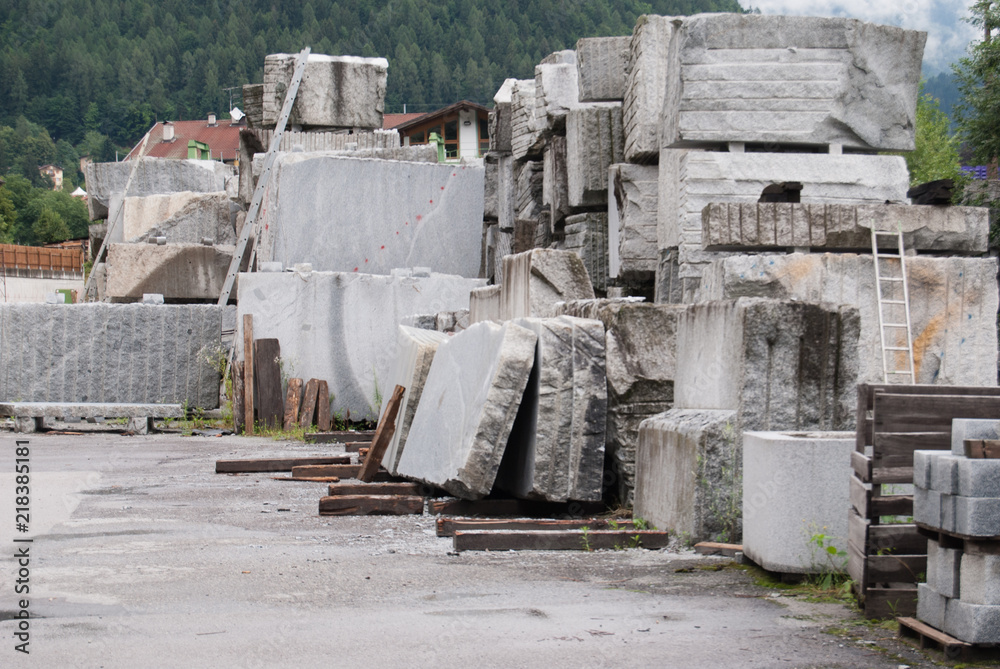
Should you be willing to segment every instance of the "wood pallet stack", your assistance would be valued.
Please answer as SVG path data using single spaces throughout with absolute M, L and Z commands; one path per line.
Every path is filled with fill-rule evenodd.
M 913 483 L 913 451 L 918 450 L 951 450 L 951 423 L 953 418 L 994 418 L 1000 415 L 1000 388 L 917 385 L 862 385 L 858 387 L 857 442 L 853 453 L 848 534 L 848 571 L 854 583 L 855 592 L 867 618 L 916 615 L 917 583 L 927 566 L 927 540 L 912 522 L 913 496 L 898 492 L 899 485 Z M 909 517 L 910 522 L 896 522 L 902 517 Z

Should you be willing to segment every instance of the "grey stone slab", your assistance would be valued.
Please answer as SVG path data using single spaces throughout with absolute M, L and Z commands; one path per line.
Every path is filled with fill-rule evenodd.
M 263 215 L 264 232 L 259 241 L 258 256 L 264 260 L 282 261 L 287 266 L 309 261 L 315 270 L 388 274 L 395 268 L 426 266 L 437 272 L 472 277 L 479 277 L 484 205 L 484 167 L 471 165 L 431 164 L 340 157 L 321 153 L 291 153 L 279 155 L 268 183 L 267 207 Z
M 963 559 L 963 550 L 943 547 L 937 542 L 929 540 L 926 576 L 928 585 L 937 593 L 948 598 L 958 598 L 964 595 L 962 591 L 961 566 Z
M 742 430 L 853 430 L 856 410 L 857 352 L 860 323 L 856 308 L 791 301 L 743 298 L 733 301 L 692 304 L 678 316 L 675 407 L 687 409 L 737 410 Z
M 907 259 L 910 312 L 917 382 L 923 384 L 996 386 L 997 333 L 996 316 L 998 301 L 996 278 L 997 260 L 988 258 L 927 257 L 918 256 Z M 858 352 L 860 363 L 858 383 L 883 383 L 882 356 L 879 341 L 874 272 L 870 256 L 846 254 L 794 254 L 739 256 L 714 261 L 706 270 L 698 293 L 703 300 L 728 299 L 751 295 L 814 302 L 827 302 L 855 306 L 861 313 L 861 333 Z M 900 317 L 899 313 L 893 314 L 887 308 L 886 317 Z
M 569 110 L 579 104 L 579 79 L 574 55 L 574 62 L 544 63 L 535 66 L 536 98 L 536 116 L 539 120 L 544 119 L 547 131 L 558 131 L 565 126 L 566 117 Z
M 470 311 L 466 309 L 449 311 L 442 311 L 435 313 L 435 331 L 446 333 L 454 333 L 466 329 L 470 323 Z
M 931 458 L 931 483 L 930 488 L 943 494 L 953 495 L 958 494 L 958 458 L 946 452 L 941 452 Z
M 896 205 L 846 205 L 782 203 L 707 204 L 702 213 L 702 239 L 705 250 L 757 250 L 802 247 L 862 251 L 871 249 L 871 230 L 894 231 L 901 226 L 904 236 L 904 248 L 910 250 L 981 254 L 987 251 L 989 223 L 988 209 L 979 207 L 951 207 Z M 896 248 L 895 238 L 883 237 L 879 248 Z
M 951 451 L 953 455 L 964 456 L 964 440 L 969 439 L 1000 439 L 1000 420 L 986 419 L 952 419 L 952 432 Z
M 667 90 L 663 101 L 661 147 L 698 143 L 745 142 L 803 144 L 837 144 L 858 149 L 913 150 L 916 102 L 926 33 L 849 19 L 767 15 L 705 14 L 684 18 L 678 41 L 679 76 Z
M 426 329 L 435 330 L 438 311 L 467 309 L 471 289 L 484 285 L 484 280 L 447 275 L 416 276 L 414 272 L 398 271 L 391 276 L 350 273 L 320 272 L 251 273 L 239 275 L 239 329 L 236 340 L 237 359 L 242 359 L 242 316 L 252 313 L 255 338 L 275 338 L 279 340 L 285 372 L 289 377 L 322 379 L 328 381 L 334 412 L 350 412 L 355 419 L 378 417 L 376 395 L 387 398 L 393 390 L 388 384 L 393 365 L 398 325 L 409 315 L 430 314 Z
M 542 161 L 525 161 L 514 165 L 514 176 L 516 184 L 514 211 L 516 220 L 536 219 L 543 207 L 544 166 Z
M 914 521 L 932 528 L 942 528 L 942 511 L 941 494 L 935 491 L 918 486 L 914 487 Z
M 954 505 L 955 518 L 953 529 L 946 525 L 945 529 L 960 535 L 978 537 L 993 537 L 1000 536 L 1000 498 L 994 497 L 989 498 L 942 495 L 943 505 L 947 508 L 947 501 L 951 501 Z
M 262 127 L 263 121 L 263 101 L 264 87 L 262 83 L 260 84 L 246 84 L 242 86 L 243 110 L 246 115 L 248 126 L 251 128 L 258 128 Z
M 67 305 L 9 304 L 0 305 L 0 399 L 7 401 L 42 402 L 186 404 L 190 407 L 217 408 L 219 400 L 220 372 L 210 360 L 221 350 L 221 336 L 225 315 L 231 308 L 204 305 L 78 304 Z
M 631 39 L 626 74 L 623 107 L 623 119 L 625 138 L 625 159 L 630 162 L 655 162 L 660 148 L 660 120 L 668 90 L 680 81 L 680 67 L 679 54 L 680 40 L 678 36 L 683 18 L 651 15 L 643 15 L 638 18 Z
M 107 254 L 107 295 L 113 299 L 141 299 L 146 293 L 158 293 L 169 299 L 217 300 L 222 291 L 234 252 L 234 246 L 207 246 L 199 244 L 173 244 L 161 245 L 139 244 L 110 244 Z
M 963 602 L 975 605 L 1000 606 L 1000 555 L 988 555 L 964 553 L 961 558 L 960 574 L 961 580 L 961 598 Z
M 915 450 L 913 456 L 913 472 L 914 470 L 913 484 L 918 487 L 926 489 L 931 488 L 931 472 L 934 453 L 935 454 L 941 451 L 929 450 Z
M 716 539 L 738 542 L 742 534 L 740 499 L 742 488 L 738 474 L 742 457 L 736 414 L 731 411 L 703 411 L 674 409 L 644 420 L 640 425 L 636 458 L 635 492 L 633 514 L 653 523 L 657 528 L 669 531 L 695 542 Z
M 142 196 L 190 191 L 204 193 L 224 191 L 227 178 L 234 174 L 233 167 L 214 160 L 182 160 L 159 158 L 141 158 L 128 192 L 128 196 Z M 85 171 L 88 209 L 91 220 L 108 218 L 112 197 L 123 193 L 134 163 L 130 161 L 109 163 L 89 163 Z
M 496 220 L 499 216 L 499 200 L 498 196 L 499 184 L 499 154 L 495 152 L 489 152 L 484 157 L 484 218 L 487 220 Z
M 562 135 L 554 135 L 546 145 L 543 160 L 543 184 L 542 203 L 549 208 L 552 222 L 557 226 L 561 225 L 565 218 L 570 212 L 568 184 L 566 145 L 566 137 Z
M 570 251 L 546 249 L 536 249 L 504 257 L 501 288 L 501 315 L 504 320 L 522 317 L 546 317 L 555 315 L 554 306 L 559 301 L 594 298 L 593 287 L 585 266 L 579 255 Z
M 944 625 L 947 602 L 947 598 L 936 592 L 927 583 L 919 583 L 917 586 L 918 591 L 917 614 L 917 618 L 921 621 L 939 630 L 943 629 Z
M 471 326 L 438 347 L 397 468 L 398 474 L 438 486 L 459 497 L 476 500 L 490 493 L 533 365 L 537 337 L 535 333 L 512 323 L 498 324 L 485 321 Z
M 152 417 L 157 418 L 179 418 L 184 416 L 183 407 L 179 404 L 143 403 L 92 403 L 70 402 L 2 402 L 0 406 L 0 416 L 24 417 L 79 418 L 109 417 L 114 418 Z
M 166 236 L 168 243 L 200 243 L 205 238 L 211 239 L 214 244 L 235 246 L 236 235 L 229 197 L 224 191 L 213 193 L 198 193 L 188 192 L 125 198 L 123 225 L 123 239 L 129 242 L 144 242 L 153 237 Z
M 626 72 L 628 65 L 631 40 L 629 35 L 619 37 L 591 37 L 578 40 L 576 46 L 580 102 L 623 101 L 625 93 Z
M 694 296 L 700 284 L 700 279 L 694 278 L 686 278 L 682 279 L 679 275 L 679 251 L 676 247 L 659 250 L 659 259 L 656 270 L 654 289 L 654 302 L 658 304 L 669 304 L 690 303 L 695 301 Z
M 421 397 L 429 370 L 438 346 L 449 339 L 449 335 L 442 332 L 407 327 L 401 325 L 398 329 L 396 355 L 386 388 L 393 389 L 398 385 L 405 389 L 397 414 L 394 432 L 382 461 L 382 466 L 392 473 L 396 474 L 396 467 L 403 452 L 411 424 Z M 384 401 L 383 416 L 388 407 L 388 403 Z
M 566 156 L 569 205 L 575 207 L 601 205 L 607 203 L 608 169 L 611 164 L 623 162 L 624 137 L 623 133 L 621 105 L 617 103 L 589 103 L 570 110 L 566 119 Z
M 595 291 L 605 292 L 608 284 L 608 214 L 601 212 L 590 212 L 567 217 L 565 223 L 565 236 L 560 248 L 578 254 L 582 259 Z
M 994 459 L 976 459 L 961 457 L 956 459 L 957 463 L 957 494 L 968 497 L 985 497 L 1000 498 L 1000 460 Z
M 500 229 L 506 232 L 510 232 L 514 229 L 516 217 L 516 206 L 518 194 L 517 181 L 515 177 L 517 164 L 511 156 L 502 154 L 498 157 L 497 166 L 497 218 Z
M 945 620 L 943 631 L 962 641 L 975 644 L 995 644 L 1000 643 L 1000 606 L 989 606 L 972 604 L 957 600 L 950 600 L 947 605 Z
M 470 325 L 485 320 L 501 321 L 501 286 L 496 285 L 472 289 L 470 296 Z
M 609 249 L 617 249 L 618 262 L 610 261 L 609 273 L 611 277 L 650 276 L 656 273 L 660 257 L 657 233 L 658 189 L 658 167 L 628 164 L 614 164 L 609 169 L 609 186 L 615 197 L 609 196 L 609 211 L 614 210 L 618 219 L 617 229 L 609 223 Z
M 373 129 L 382 127 L 388 68 L 388 61 L 383 58 L 364 58 L 353 56 L 333 56 L 322 54 L 310 54 L 288 123 L 303 126 Z M 297 56 L 293 54 L 268 54 L 264 60 L 263 126 L 274 127 L 278 120 L 295 67 Z
M 516 80 L 511 87 L 511 149 L 513 157 L 517 160 L 541 157 L 544 147 L 543 131 L 545 127 L 545 118 L 537 118 L 536 97 L 536 84 L 534 80 Z
M 764 569 L 782 573 L 824 573 L 842 568 L 837 562 L 832 564 L 828 554 L 811 539 L 819 533 L 828 537 L 828 544 L 847 551 L 848 515 L 843 511 L 850 507 L 848 482 L 851 474 L 851 457 L 855 444 L 855 434 L 851 432 L 749 432 L 743 432 L 742 467 L 742 486 L 743 549 L 745 554 Z
M 512 91 L 516 79 L 506 79 L 494 97 L 494 109 L 490 112 L 489 119 L 490 150 L 510 152 L 512 148 Z

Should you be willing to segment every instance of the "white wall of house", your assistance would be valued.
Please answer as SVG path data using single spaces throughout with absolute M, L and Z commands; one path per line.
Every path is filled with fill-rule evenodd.
M 80 279 L 50 279 L 15 277 L 8 276 L 4 279 L 0 279 L 0 302 L 17 303 L 46 303 L 46 295 L 53 293 L 58 289 L 78 290 L 78 299 L 82 299 L 84 292 L 84 281 Z
M 478 157 L 478 131 L 476 110 L 465 109 L 459 111 L 459 137 L 460 157 L 465 158 L 474 159 Z

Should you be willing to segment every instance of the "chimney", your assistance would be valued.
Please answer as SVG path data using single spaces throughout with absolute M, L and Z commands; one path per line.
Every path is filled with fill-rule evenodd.
M 209 112 L 208 117 L 208 126 L 213 127 L 217 125 L 216 116 L 215 112 Z
M 174 128 L 173 124 L 168 121 L 163 123 L 162 132 L 162 142 L 170 142 L 174 141 Z

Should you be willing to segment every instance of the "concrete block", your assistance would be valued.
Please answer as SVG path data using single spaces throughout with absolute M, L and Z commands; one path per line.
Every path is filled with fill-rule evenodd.
M 205 246 L 198 244 L 171 244 L 162 246 L 145 244 L 110 244 L 107 257 L 107 295 L 113 299 L 141 299 L 145 293 L 158 293 L 169 299 L 217 300 L 222 291 L 234 252 L 234 246 Z
M 955 513 L 954 528 L 944 528 L 954 533 L 965 536 L 980 537 L 1000 537 L 1000 498 L 992 497 L 988 498 L 955 496 L 942 495 L 943 500 L 953 499 Z
M 512 151 L 512 92 L 516 79 L 506 79 L 494 97 L 494 109 L 490 112 L 489 121 L 490 150 L 508 152 Z
M 398 385 L 404 387 L 405 391 L 398 409 L 394 432 L 382 461 L 382 466 L 392 473 L 396 473 L 396 467 L 404 449 L 409 429 L 416 411 L 433 358 L 439 345 L 449 339 L 448 335 L 442 332 L 399 326 L 396 348 L 396 355 L 386 388 L 390 392 Z M 383 417 L 388 407 L 388 401 L 383 408 Z
M 995 644 L 1000 643 L 1000 606 L 989 606 L 973 604 L 958 600 L 949 600 L 947 606 L 943 631 L 960 640 L 975 644 Z
M 575 252 L 582 260 L 595 290 L 605 292 L 608 282 L 608 214 L 601 212 L 590 212 L 567 217 L 565 223 L 565 237 L 561 247 L 565 250 Z
M 531 251 L 504 257 L 503 264 L 501 298 L 501 315 L 504 320 L 523 317 L 546 317 L 554 315 L 554 304 L 561 301 L 594 298 L 594 293 L 590 278 L 580 256 L 570 251 L 543 249 L 536 249 Z
M 1000 460 L 994 459 L 975 459 L 960 457 L 956 457 L 957 465 L 957 494 L 966 497 L 1000 498 Z
M 636 461 L 634 515 L 648 520 L 659 529 L 667 530 L 696 542 L 715 539 L 739 542 L 742 534 L 740 499 L 742 492 L 739 475 L 742 457 L 736 412 L 730 411 L 703 411 L 675 409 L 644 420 L 640 425 Z
M 942 528 L 942 509 L 941 494 L 935 491 L 919 486 L 914 486 L 914 511 L 913 516 L 916 523 L 922 524 L 932 528 Z
M 927 584 L 937 593 L 948 598 L 958 598 L 965 595 L 961 587 L 961 578 L 960 574 L 963 552 L 959 549 L 942 547 L 937 541 L 929 540 L 926 578 Z
M 988 245 L 989 216 L 986 207 L 943 207 L 875 204 L 855 205 L 781 203 L 707 204 L 702 213 L 702 239 L 705 250 L 760 250 L 787 247 L 827 248 L 838 251 L 871 251 L 871 229 L 893 231 L 901 227 L 904 234 L 904 248 L 908 250 L 980 254 L 985 253 Z M 880 248 L 895 249 L 895 238 L 882 237 Z
M 930 488 L 943 494 L 953 495 L 958 494 L 958 458 L 946 452 L 940 452 L 938 455 L 931 457 L 931 483 Z
M 459 497 L 470 499 L 480 498 L 490 493 L 533 365 L 537 337 L 535 333 L 512 323 L 502 325 L 485 321 L 471 326 L 438 347 L 397 468 L 398 474 L 438 486 Z
M 545 118 L 538 119 L 536 105 L 536 85 L 535 80 L 515 80 L 511 87 L 511 149 L 514 159 L 519 160 L 541 157 L 544 147 L 544 137 L 542 132 L 545 128 Z
M 662 107 L 661 147 L 706 143 L 741 142 L 823 145 L 832 143 L 863 150 L 913 150 L 916 102 L 926 33 L 849 19 L 766 15 L 705 14 L 684 18 L 677 53 L 679 75 L 674 86 L 667 86 Z
M 130 242 L 144 242 L 153 237 L 165 236 L 170 244 L 200 243 L 203 238 L 210 238 L 214 244 L 236 246 L 236 238 L 234 222 L 229 198 L 225 192 L 205 193 L 182 192 L 169 194 L 125 198 L 123 225 L 123 240 Z
M 429 164 L 340 157 L 322 153 L 291 153 L 279 155 L 268 184 L 267 207 L 262 220 L 264 231 L 259 242 L 259 258 L 284 262 L 286 266 L 309 261 L 316 270 L 389 274 L 395 267 L 428 266 L 438 272 L 469 277 L 479 277 L 484 205 L 484 167 L 471 165 Z
M 968 439 L 1000 439 L 1000 420 L 988 419 L 956 419 L 952 419 L 952 432 L 951 451 L 953 455 L 964 456 L 964 441 Z
M 917 618 L 921 621 L 939 630 L 943 629 L 944 625 L 947 602 L 947 598 L 936 592 L 927 583 L 919 583 L 917 586 L 918 591 L 917 614 Z
M 1000 606 L 1000 555 L 987 555 L 963 553 L 961 559 L 960 573 L 961 581 L 961 600 L 969 604 L 992 606 Z
M 234 174 L 234 167 L 212 160 L 184 160 L 153 158 L 141 158 L 129 190 L 128 196 L 142 196 L 190 191 L 204 193 L 224 191 L 226 180 Z M 128 181 L 134 161 L 109 163 L 89 163 L 85 171 L 88 209 L 91 220 L 107 218 L 113 195 L 121 196 Z
M 547 130 L 558 131 L 565 127 L 566 116 L 570 109 L 579 104 L 579 83 L 575 53 L 567 49 L 566 54 L 573 53 L 573 62 L 543 63 L 535 66 L 536 102 L 536 117 L 540 120 L 544 119 Z
M 823 533 L 838 550 L 847 550 L 848 515 L 843 511 L 850 506 L 848 483 L 851 471 L 850 459 L 855 445 L 854 432 L 743 432 L 742 481 L 743 551 L 757 564 L 767 570 L 784 573 L 823 573 L 842 567 L 811 540 L 814 535 Z
M 689 306 L 678 318 L 677 341 L 676 406 L 688 409 L 737 410 L 742 430 L 834 430 L 854 428 L 856 407 L 857 350 L 860 325 L 856 308 L 791 301 L 741 298 L 735 301 L 704 303 Z
M 658 179 L 658 167 L 628 164 L 613 164 L 609 170 L 609 277 L 649 277 L 655 275 L 660 257 L 657 241 Z
M 599 37 L 583 38 L 577 41 L 576 48 L 579 83 L 579 102 L 620 101 L 624 99 L 626 76 L 630 50 L 631 36 Z
M 947 533 L 957 533 L 958 502 L 958 497 L 944 493 L 939 493 L 941 502 L 941 518 L 940 529 Z
M 602 499 L 607 403 L 606 393 L 604 325 L 600 321 L 561 316 L 547 319 L 517 319 L 513 322 L 536 333 L 538 340 L 533 367 L 496 480 L 496 486 L 520 497 L 558 501 L 575 500 L 594 501 Z
M 310 54 L 288 123 L 303 126 L 371 129 L 382 128 L 387 79 L 388 61 L 384 58 L 364 58 L 353 56 L 333 56 L 322 54 Z M 264 57 L 263 126 L 272 128 L 276 125 L 294 72 L 297 54 L 271 54 Z
M 470 325 L 485 320 L 501 321 L 501 286 L 494 285 L 472 289 L 470 296 Z
M 638 18 L 631 38 L 629 56 L 626 72 L 623 108 L 623 119 L 625 139 L 625 159 L 629 162 L 655 162 L 660 148 L 660 120 L 668 90 L 674 82 L 679 82 L 680 72 L 679 49 L 681 40 L 679 34 L 683 18 L 651 15 L 643 15 Z
M 913 465 L 914 475 L 913 482 L 915 486 L 927 489 L 932 487 L 931 482 L 931 474 L 933 459 L 934 455 L 941 452 L 934 450 L 915 450 L 913 456 Z
M 917 257 L 907 259 L 910 312 L 917 383 L 951 385 L 992 386 L 996 384 L 997 335 L 996 314 L 998 299 L 996 279 L 997 261 L 991 258 Z M 750 295 L 815 302 L 829 302 L 854 306 L 860 311 L 861 331 L 858 353 L 860 364 L 858 383 L 882 383 L 882 356 L 879 341 L 874 272 L 870 256 L 846 254 L 794 254 L 741 256 L 717 260 L 705 270 L 699 293 L 702 300 L 728 299 Z M 887 308 L 886 317 L 893 316 Z
M 398 333 L 397 326 L 407 316 L 468 308 L 470 290 L 485 284 L 481 279 L 466 279 L 452 275 L 414 276 L 415 272 L 397 271 L 391 276 L 313 271 L 309 273 L 252 273 L 239 275 L 239 331 L 236 339 L 237 359 L 242 359 L 242 315 L 253 314 L 255 338 L 275 338 L 279 340 L 286 373 L 293 377 L 327 379 L 334 411 L 349 412 L 354 418 L 377 417 L 376 390 L 384 399 L 393 391 L 389 384 Z M 436 316 L 430 316 L 428 329 L 436 329 Z
M 567 180 L 570 206 L 577 207 L 606 204 L 608 187 L 608 169 L 611 164 L 623 162 L 624 135 L 622 126 L 621 105 L 617 103 L 590 103 L 570 110 L 566 119 L 567 167 Z
M 209 359 L 222 347 L 220 338 L 226 313 L 233 309 L 206 305 L 135 305 L 86 303 L 66 305 L 0 304 L 0 400 L 36 402 L 170 403 L 210 409 L 218 407 L 220 372 Z

